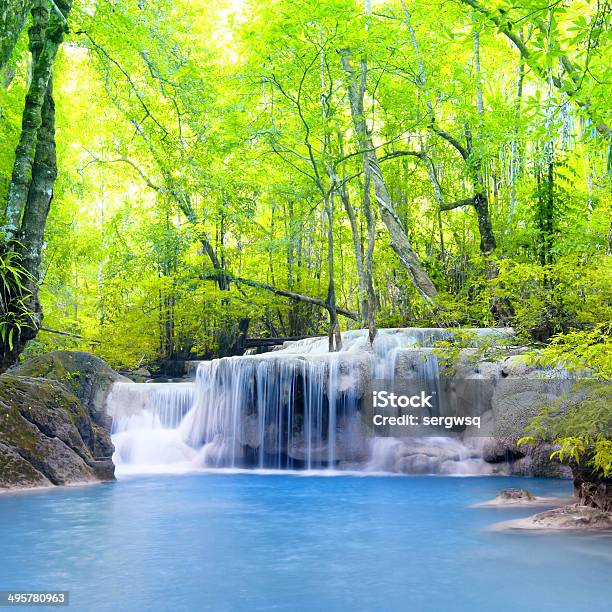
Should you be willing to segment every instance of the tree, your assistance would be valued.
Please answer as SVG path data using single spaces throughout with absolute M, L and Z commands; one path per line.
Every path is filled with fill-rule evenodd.
M 64 346 L 93 350 L 118 366 L 163 365 L 169 360 L 216 357 L 240 351 L 240 341 L 327 334 L 340 349 L 340 330 L 367 327 L 371 341 L 381 326 L 513 325 L 526 341 L 547 342 L 557 333 L 583 333 L 609 317 L 609 140 L 593 122 L 608 122 L 607 3 L 556 6 L 497 4 L 446 3 L 440 12 L 421 0 L 390 0 L 371 7 L 360 0 L 307 0 L 225 6 L 130 0 L 71 9 L 70 49 L 54 57 L 52 87 L 28 99 L 26 130 L 20 129 L 28 90 L 36 91 L 26 56 L 32 10 L 40 23 L 58 16 L 53 4 L 10 4 L 17 12 L 1 14 L 3 54 L 12 48 L 0 86 L 0 131 L 4 145 L 0 159 L 0 199 L 11 199 L 12 213 L 3 222 L 6 233 L 14 232 L 1 266 L 4 327 L 21 343 L 41 326 L 39 301 L 46 314 L 43 331 L 27 344 L 27 354 Z M 520 42 L 516 46 L 490 15 Z M 40 27 L 31 30 L 33 48 Z M 54 204 L 43 222 L 52 192 Z
M 551 77 L 555 87 L 570 97 L 592 120 L 598 131 L 606 136 L 610 136 L 610 129 L 606 121 L 601 118 L 599 108 L 595 106 L 589 96 L 585 96 L 582 91 L 584 80 L 587 75 L 593 77 L 589 70 L 590 55 L 598 45 L 598 41 L 605 29 L 605 25 L 610 16 L 610 2 L 596 4 L 596 11 L 588 25 L 588 42 L 586 46 L 585 65 L 579 68 L 562 49 L 558 42 L 547 50 L 544 55 L 547 59 L 554 57 L 559 59 L 565 73 L 563 76 Z M 529 49 L 515 29 L 510 13 L 511 6 L 501 8 L 494 10 L 476 0 L 460 0 L 483 15 L 492 23 L 514 44 L 527 64 L 544 80 L 548 79 L 548 72 L 539 61 L 541 47 L 536 51 Z M 520 6 L 528 12 L 528 17 L 543 36 L 549 37 L 551 28 L 543 18 L 550 7 L 528 2 Z M 580 15 L 576 22 L 587 27 L 585 15 Z M 582 42 L 584 34 L 579 34 L 573 42 Z M 524 17 L 517 17 L 516 21 L 523 21 Z M 595 78 L 596 84 L 601 83 Z
M 35 337 L 42 322 L 42 312 L 38 296 L 39 267 L 45 228 L 57 172 L 55 149 L 55 110 L 52 79 L 53 64 L 66 30 L 67 19 L 71 6 L 71 0 L 49 3 L 45 0 L 32 3 L 32 25 L 29 31 L 29 46 L 32 57 L 32 76 L 24 107 L 21 134 L 16 150 L 11 182 L 8 190 L 3 227 L 3 256 L 7 257 L 14 252 L 19 254 L 19 264 L 23 267 L 22 281 L 12 289 L 4 287 L 7 298 L 4 307 L 2 326 L 2 354 L 0 358 L 0 368 L 4 369 L 16 360 L 28 341 Z M 19 16 L 18 22 L 22 24 L 24 19 Z

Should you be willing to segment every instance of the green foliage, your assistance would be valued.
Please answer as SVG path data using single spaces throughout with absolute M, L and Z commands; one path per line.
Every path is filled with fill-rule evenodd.
M 570 391 L 543 408 L 538 416 L 533 419 L 526 428 L 526 436 L 519 440 L 519 444 L 532 444 L 539 441 L 552 443 L 559 446 L 550 456 L 565 462 L 585 463 L 596 473 L 604 477 L 612 476 L 612 383 L 586 379 L 574 385 Z
M 219 286 L 217 265 L 233 275 L 325 300 L 331 271 L 327 255 L 328 212 L 333 212 L 333 264 L 338 305 L 357 312 L 363 292 L 358 282 L 356 249 L 364 256 L 368 239 L 363 162 L 352 121 L 342 54 L 350 51 L 356 66 L 366 66 L 364 115 L 395 210 L 418 257 L 439 291 L 435 305 L 424 303 L 393 249 L 374 194 L 369 192 L 375 235 L 372 278 L 378 326 L 478 327 L 500 324 L 514 326 L 524 341 L 553 342 L 540 358 L 591 368 L 599 376 L 608 366 L 603 352 L 596 358 L 603 323 L 612 320 L 610 230 L 609 142 L 589 114 L 609 123 L 610 61 L 609 16 L 598 2 L 543 5 L 534 1 L 496 3 L 507 9 L 500 23 L 516 28 L 531 51 L 530 65 L 524 65 L 521 95 L 518 88 L 520 57 L 497 26 L 462 3 L 447 3 L 440 12 L 423 0 L 405 1 L 387 0 L 376 5 L 375 14 L 365 15 L 362 0 L 231 2 L 124 2 L 74 3 L 70 33 L 54 67 L 59 177 L 56 181 L 41 272 L 40 297 L 47 327 L 75 335 L 40 334 L 28 349 L 30 353 L 58 348 L 93 350 L 117 366 L 134 366 L 167 358 L 213 357 L 228 350 L 243 319 L 250 319 L 249 336 L 287 336 L 326 332 L 327 311 L 232 282 L 228 290 Z M 0 88 L 0 196 L 4 199 L 10 180 L 28 79 L 27 33 L 23 33 Z M 479 220 L 472 205 L 440 212 L 438 194 L 422 157 L 398 152 L 426 153 L 435 171 L 443 204 L 474 195 L 474 171 L 480 168 L 498 248 L 486 262 L 480 250 Z M 569 84 L 562 57 L 581 70 L 578 95 L 587 105 L 555 88 L 538 70 Z M 466 161 L 443 133 L 473 150 Z M 478 74 L 473 46 L 478 33 L 480 49 Z M 481 347 L 475 358 L 488 357 L 495 347 Z M 347 213 L 347 200 L 354 212 L 356 236 Z M 491 307 L 494 301 L 507 307 L 504 316 Z M 439 350 L 457 352 L 469 340 Z M 360 324 L 343 318 L 343 329 Z
M 589 258 L 584 252 L 561 255 L 552 265 L 542 266 L 537 263 L 507 259 L 500 261 L 500 272 L 493 284 L 495 294 L 512 304 L 514 311 L 514 325 L 525 339 L 547 340 L 554 334 L 612 319 L 612 304 L 610 297 L 612 282 L 612 260 L 610 256 L 595 253 Z
M 0 338 L 4 346 L 12 352 L 16 339 L 25 326 L 31 326 L 35 324 L 35 313 L 31 310 L 30 299 L 32 295 L 28 288 L 28 283 L 33 281 L 31 276 L 23 266 L 21 255 L 17 251 L 4 249 L 0 254 Z
M 442 339 L 427 343 L 430 347 L 433 343 L 433 352 L 437 356 L 440 367 L 449 374 L 455 371 L 457 364 L 475 365 L 482 360 L 494 360 L 508 354 L 508 350 L 515 341 L 511 336 L 480 336 L 476 330 L 470 329 L 452 328 L 447 339 Z
M 595 326 L 591 329 L 583 330 L 573 330 L 553 337 L 547 346 L 540 350 L 532 352 L 529 356 L 530 362 L 542 365 L 561 365 L 569 371 L 580 374 L 585 372 L 589 375 L 604 381 L 612 382 L 612 322 L 606 322 Z
M 549 406 L 544 407 L 539 415 L 531 421 L 527 429 L 528 435 L 518 443 L 532 443 L 537 440 L 551 441 L 560 447 L 551 455 L 562 461 L 586 462 L 595 472 L 605 477 L 612 476 L 612 323 L 606 322 L 585 330 L 574 330 L 554 336 L 546 347 L 530 353 L 526 356 L 529 362 L 542 366 L 563 367 L 574 376 L 590 376 L 576 385 L 570 392 Z

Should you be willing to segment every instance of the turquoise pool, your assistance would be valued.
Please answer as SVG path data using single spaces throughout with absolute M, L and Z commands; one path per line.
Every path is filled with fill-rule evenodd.
M 475 509 L 468 506 L 489 499 L 505 486 L 523 486 L 541 495 L 569 495 L 569 481 L 491 477 L 448 478 L 442 477 L 307 476 L 291 474 L 211 473 L 207 474 L 134 476 L 103 485 L 0 495 L 0 589 L 70 590 L 71 610 L 96 611 L 324 611 L 563 610 L 606 610 L 612 597 L 612 537 L 603 535 L 491 532 L 487 528 L 497 521 L 529 515 L 532 511 L 523 509 Z

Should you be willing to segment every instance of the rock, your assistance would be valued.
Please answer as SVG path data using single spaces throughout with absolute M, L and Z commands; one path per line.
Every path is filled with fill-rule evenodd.
M 508 473 L 513 475 L 555 478 L 572 478 L 571 468 L 550 456 L 557 447 L 549 444 L 539 443 L 534 446 L 526 445 L 517 446 L 515 438 L 491 438 L 486 440 L 483 447 L 483 460 L 493 464 L 507 463 L 509 469 Z
M 43 486 L 50 486 L 51 482 L 29 462 L 25 459 L 12 447 L 0 442 L 0 488 L 17 488 Z
M 501 522 L 494 526 L 495 529 L 553 530 L 576 530 L 581 531 L 612 530 L 612 513 L 599 510 L 591 507 L 575 504 L 538 513 L 531 517 Z
M 416 454 L 408 455 L 401 457 L 398 463 L 398 472 L 412 474 L 422 474 L 435 473 L 438 462 L 430 456 L 418 453 Z
M 558 498 L 535 496 L 525 489 L 515 489 L 511 488 L 502 490 L 494 499 L 485 502 L 476 504 L 471 507 L 478 508 L 507 507 L 553 507 L 563 505 L 563 506 L 576 502 L 575 498 L 571 497 L 565 498 Z
M 593 507 L 608 512 L 612 512 L 612 478 L 604 478 L 601 474 L 597 474 L 584 463 L 579 464 L 572 462 L 571 469 L 573 477 L 574 494 L 579 500 L 579 504 Z
M 529 491 L 525 489 L 511 488 L 506 488 L 501 491 L 496 497 L 497 500 L 504 501 L 519 501 L 532 500 L 536 498 Z
M 493 435 L 485 444 L 483 451 L 485 460 L 493 463 L 508 462 L 510 474 L 558 478 L 571 478 L 571 470 L 557 460 L 549 457 L 555 449 L 552 445 L 542 443 L 531 446 L 527 444 L 517 446 L 518 440 L 525 435 L 525 431 L 532 418 L 539 414 L 543 407 L 550 404 L 571 388 L 573 382 L 556 371 L 543 371 L 528 363 L 520 356 L 512 356 L 504 359 L 498 363 L 500 377 L 495 383 L 495 388 L 491 401 L 491 408 L 494 424 Z
M 129 380 L 113 371 L 108 364 L 98 357 L 87 352 L 73 351 L 55 351 L 30 359 L 23 364 L 10 370 L 10 374 L 34 378 L 43 378 L 60 382 L 78 398 L 91 417 L 95 424 L 110 431 L 112 420 L 106 413 L 105 406 L 105 400 L 113 383 L 119 381 L 129 382 Z
M 481 416 L 481 428 L 465 430 L 463 440 L 472 437 L 482 440 L 480 447 L 484 461 L 492 465 L 492 471 L 521 475 L 561 478 L 571 478 L 569 467 L 550 457 L 555 448 L 549 444 L 525 445 L 517 446 L 518 440 L 525 435 L 525 430 L 532 418 L 571 388 L 572 382 L 562 370 L 545 370 L 529 363 L 519 353 L 499 359 L 483 360 L 475 349 L 462 348 L 454 355 L 451 363 L 441 370 L 440 387 L 441 398 L 448 394 L 459 408 L 458 413 Z M 396 380 L 420 380 L 434 375 L 437 368 L 434 350 L 429 347 L 403 351 L 396 356 L 395 367 Z M 390 430 L 391 435 L 402 436 L 400 427 L 397 433 Z M 413 463 L 404 461 L 405 466 Z
M 517 447 L 515 442 L 492 437 L 489 437 L 483 440 L 482 452 L 482 456 L 485 461 L 492 463 L 513 462 L 525 457 L 526 447 Z
M 262 437 L 258 427 L 259 421 L 257 415 L 253 414 L 244 417 L 243 425 L 240 429 L 239 435 L 240 435 L 239 441 L 243 445 L 257 449 L 261 445 Z
M 55 485 L 113 479 L 115 466 L 105 457 L 112 446 L 108 432 L 95 424 L 76 396 L 68 391 L 65 386 L 56 381 L 5 374 L 0 377 L 0 482 L 0 488 Z
M 510 377 L 518 378 L 527 377 L 532 372 L 534 368 L 528 364 L 525 358 L 519 355 L 513 355 L 503 359 L 500 363 L 500 373 L 503 378 Z
M 450 438 L 410 438 L 380 438 L 372 445 L 372 458 L 371 469 L 410 474 L 463 474 L 476 473 L 487 474 L 493 472 L 493 468 L 482 460 L 479 448 Z
M 521 445 L 521 449 L 524 447 L 525 456 L 516 461 L 511 464 L 511 473 L 515 475 L 531 476 L 553 478 L 571 478 L 572 474 L 569 466 L 562 463 L 557 459 L 551 458 L 551 454 L 555 451 L 557 447 L 553 445 L 543 443 L 539 443 L 534 446 Z
M 569 388 L 568 381 L 561 379 L 543 379 L 522 377 L 500 379 L 496 385 L 492 400 L 492 408 L 495 421 L 495 429 L 494 434 L 497 439 L 503 441 L 507 444 L 515 444 L 518 439 L 524 435 L 525 429 L 532 418 L 539 414 L 543 406 L 549 405 Z
M 137 383 L 144 383 L 150 381 L 152 378 L 152 374 L 148 369 L 144 368 L 139 368 L 134 370 L 121 370 L 120 374 L 130 381 Z

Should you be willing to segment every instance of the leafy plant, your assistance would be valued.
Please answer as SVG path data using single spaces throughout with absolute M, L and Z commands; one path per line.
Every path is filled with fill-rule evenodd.
M 528 354 L 528 360 L 532 363 L 545 366 L 553 365 L 562 366 L 567 370 L 575 373 L 586 372 L 591 376 L 600 380 L 612 382 L 612 322 L 605 322 L 585 330 L 574 329 L 567 333 L 555 335 L 546 347 Z
M 550 456 L 564 462 L 583 464 L 591 468 L 594 473 L 605 478 L 612 476 L 612 386 L 609 382 L 585 379 L 573 385 L 570 391 L 542 409 L 539 415 L 532 419 L 526 429 L 527 435 L 519 440 L 518 444 L 534 444 L 538 442 L 547 442 L 558 446 Z
M 36 313 L 31 310 L 29 303 L 32 294 L 27 286 L 28 282 L 33 282 L 32 275 L 22 266 L 20 253 L 14 250 L 5 250 L 0 256 L 0 337 L 5 347 L 8 347 L 9 351 L 13 350 L 15 340 L 19 335 L 24 327 L 34 325 Z

